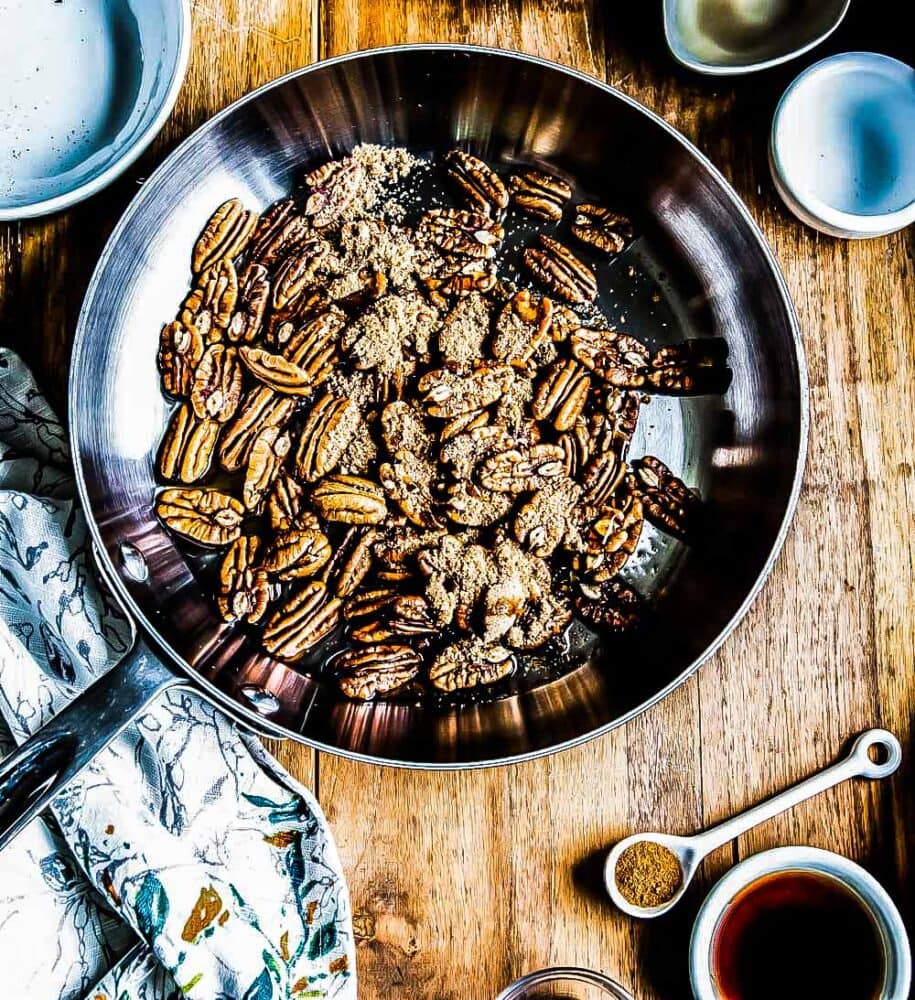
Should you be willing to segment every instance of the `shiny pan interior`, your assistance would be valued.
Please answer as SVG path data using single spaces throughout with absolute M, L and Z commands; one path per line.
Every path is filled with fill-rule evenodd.
M 411 767 L 460 767 L 522 759 L 568 746 L 620 724 L 682 683 L 723 640 L 750 604 L 781 546 L 797 497 L 806 439 L 806 388 L 803 357 L 791 302 L 771 252 L 737 196 L 708 162 L 675 131 L 635 102 L 590 78 L 536 59 L 498 51 L 456 46 L 407 46 L 361 53 L 320 64 L 267 85 L 212 119 L 178 148 L 143 186 L 108 243 L 88 292 L 76 337 L 71 378 L 71 426 L 83 499 L 105 568 L 146 636 L 229 708 L 266 730 L 345 755 Z M 251 634 L 222 622 L 199 584 L 199 569 L 153 517 L 154 461 L 170 407 L 160 392 L 155 356 L 161 325 L 171 318 L 188 285 L 191 246 L 213 207 L 232 196 L 261 209 L 294 187 L 304 171 L 363 142 L 397 144 L 424 156 L 460 145 L 496 164 L 543 163 L 565 172 L 583 194 L 630 213 L 641 236 L 602 279 L 602 305 L 653 347 L 689 337 L 725 337 L 733 378 L 725 396 L 656 400 L 645 410 L 632 454 L 655 453 L 707 499 L 712 528 L 690 548 L 648 531 L 630 574 L 653 603 L 649 625 L 631 639 L 574 643 L 563 663 L 533 670 L 493 693 L 459 703 L 396 699 L 361 705 L 339 697 L 330 681 L 265 656 Z

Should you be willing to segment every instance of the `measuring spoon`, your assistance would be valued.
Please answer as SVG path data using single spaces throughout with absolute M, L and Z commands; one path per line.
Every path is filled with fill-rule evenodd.
M 813 796 L 852 777 L 883 778 L 895 772 L 902 760 L 901 745 L 893 734 L 883 729 L 872 729 L 864 732 L 856 739 L 849 754 L 840 761 L 781 793 L 697 835 L 685 837 L 655 832 L 640 833 L 626 838 L 615 845 L 608 854 L 604 869 L 604 881 L 611 900 L 624 912 L 634 917 L 651 918 L 665 914 L 679 901 L 690 883 L 699 865 L 707 854 L 759 824 Z M 632 904 L 623 897 L 618 888 L 615 875 L 618 858 L 626 848 L 640 841 L 650 841 L 666 847 L 676 855 L 680 864 L 682 879 L 680 886 L 672 898 L 659 906 L 645 907 Z M 869 754 L 875 749 L 885 757 L 879 764 Z

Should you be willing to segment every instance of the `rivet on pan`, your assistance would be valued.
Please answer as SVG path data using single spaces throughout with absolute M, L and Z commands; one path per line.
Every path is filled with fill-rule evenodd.
M 260 714 L 268 715 L 278 710 L 280 706 L 278 699 L 271 693 L 259 685 L 251 684 L 241 685 L 240 692 Z
M 120 542 L 119 551 L 123 569 L 126 575 L 137 582 L 145 582 L 149 576 L 149 569 L 144 557 L 137 548 L 128 542 Z

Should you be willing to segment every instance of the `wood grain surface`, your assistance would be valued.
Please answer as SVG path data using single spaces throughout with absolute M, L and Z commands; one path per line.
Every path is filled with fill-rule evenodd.
M 686 960 L 689 927 L 706 888 L 733 861 L 766 847 L 802 842 L 846 853 L 867 866 L 898 900 L 912 928 L 915 873 L 912 719 L 915 697 L 913 565 L 915 561 L 915 233 L 850 244 L 819 236 L 790 217 L 777 199 L 766 169 L 766 134 L 777 97 L 802 66 L 831 51 L 869 47 L 910 59 L 882 18 L 856 4 L 844 27 L 814 55 L 745 81 L 707 80 L 676 69 L 662 42 L 659 1 L 637 4 L 552 0 L 193 0 L 194 42 L 190 69 L 175 114 L 151 150 L 112 189 L 63 215 L 0 228 L 0 340 L 23 352 L 62 409 L 72 331 L 96 255 L 144 175 L 186 134 L 218 108 L 274 76 L 322 57 L 382 44 L 437 40 L 499 45 L 552 58 L 605 79 L 658 112 L 708 154 L 750 206 L 783 267 L 800 316 L 810 371 L 812 423 L 807 471 L 797 517 L 775 571 L 749 615 L 719 653 L 687 684 L 622 730 L 563 754 L 514 768 L 459 774 L 408 773 L 349 763 L 288 744 L 273 747 L 285 763 L 318 792 L 342 852 L 353 899 L 362 998 L 487 999 L 523 972 L 550 964 L 581 964 L 607 971 L 643 998 L 689 997 Z M 692 833 L 830 763 L 855 732 L 874 724 L 896 731 L 907 753 L 902 770 L 889 782 L 847 784 L 749 833 L 711 857 L 682 905 L 665 919 L 639 925 L 614 911 L 599 888 L 602 854 L 617 838 L 643 828 Z

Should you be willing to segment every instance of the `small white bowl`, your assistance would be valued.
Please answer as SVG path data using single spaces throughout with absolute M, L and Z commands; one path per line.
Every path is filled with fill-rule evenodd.
M 767 69 L 802 55 L 826 39 L 841 23 L 850 6 L 850 0 L 664 0 L 664 29 L 668 47 L 677 61 L 691 70 L 708 75 L 740 75 Z
M 905 928 L 897 908 L 884 889 L 869 873 L 846 857 L 828 851 L 802 846 L 791 846 L 764 851 L 748 858 L 731 869 L 718 881 L 704 901 L 694 924 L 690 944 L 690 978 L 696 1000 L 722 1000 L 713 976 L 712 955 L 714 936 L 724 912 L 739 892 L 762 876 L 783 871 L 809 871 L 832 876 L 857 895 L 870 914 L 881 940 L 886 970 L 884 982 L 878 1000 L 908 1000 L 911 983 L 911 951 Z
M 0 91 L 3 95 L 3 118 L 0 122 L 0 221 L 42 216 L 65 208 L 104 188 L 134 162 L 159 131 L 175 104 L 186 70 L 190 44 L 190 0 L 69 0 L 53 3 L 48 0 L 7 0 L 3 7 L 0 41 Z
M 775 186 L 788 208 L 803 222 L 828 235 L 847 238 L 876 237 L 897 231 L 915 221 L 915 70 L 899 61 L 877 53 L 849 52 L 822 60 L 801 73 L 785 92 L 775 112 L 770 136 L 769 161 Z

